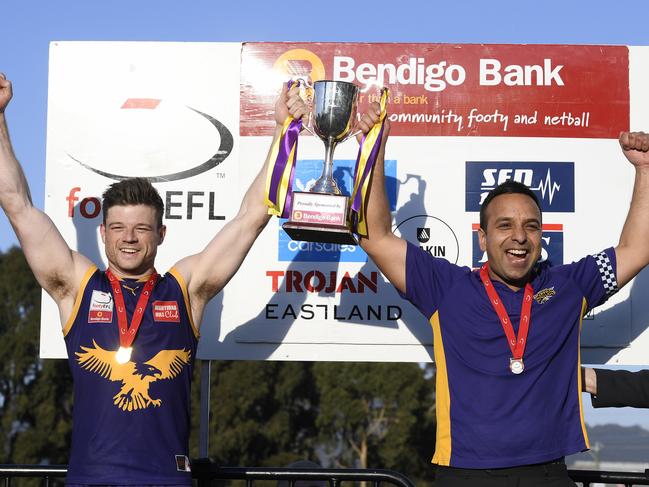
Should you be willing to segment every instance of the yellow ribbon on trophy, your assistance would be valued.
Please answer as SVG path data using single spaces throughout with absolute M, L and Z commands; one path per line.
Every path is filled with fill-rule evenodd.
M 380 103 L 380 119 L 362 139 L 357 158 L 354 174 L 354 186 L 350 201 L 351 202 L 350 215 L 352 230 L 355 234 L 367 237 L 366 207 L 367 205 L 367 194 L 371 178 L 371 174 L 379 152 L 385 124 L 385 118 L 387 113 L 386 108 L 389 92 L 387 88 L 383 88 Z

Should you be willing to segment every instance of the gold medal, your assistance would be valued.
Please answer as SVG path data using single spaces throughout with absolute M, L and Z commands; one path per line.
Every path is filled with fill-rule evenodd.
M 123 347 L 121 345 L 115 355 L 115 358 L 118 363 L 123 365 L 130 361 L 132 352 L 132 347 Z
M 523 358 L 519 359 L 510 358 L 510 366 L 509 366 L 512 373 L 517 375 L 522 373 L 524 369 L 524 364 L 522 359 Z

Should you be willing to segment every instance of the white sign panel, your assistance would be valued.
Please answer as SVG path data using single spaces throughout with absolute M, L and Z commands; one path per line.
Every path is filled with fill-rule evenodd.
M 101 191 L 117 177 L 140 175 L 153 177 L 166 205 L 167 239 L 159 252 L 158 271 L 164 271 L 181 257 L 197 251 L 236 213 L 242 195 L 266 156 L 273 124 L 272 107 L 281 82 L 289 77 L 310 80 L 333 78 L 353 81 L 362 87 L 361 110 L 377 96 L 376 84 L 389 85 L 392 132 L 386 155 L 386 174 L 395 233 L 436 256 L 464 266 L 476 267 L 485 259 L 477 246 L 478 207 L 485 194 L 504 179 L 520 180 L 537 192 L 544 211 L 543 259 L 563 264 L 617 244 L 630 199 L 634 171 L 621 154 L 616 139 L 620 130 L 648 128 L 649 49 L 618 46 L 514 46 L 394 44 L 283 44 L 54 43 L 51 48 L 46 209 L 70 244 L 102 265 L 103 253 L 97 237 Z M 281 229 L 281 221 L 273 217 L 231 283 L 207 306 L 198 356 L 217 359 L 380 361 L 432 361 L 432 330 L 425 317 L 400 297 L 359 247 L 292 241 Z M 584 318 L 582 361 L 645 364 L 649 338 L 649 283 L 646 270 L 611 300 Z M 305 134 L 300 139 L 294 187 L 304 191 L 321 172 L 324 147 L 319 140 Z M 58 357 L 65 355 L 57 312 L 51 300 L 44 298 L 41 356 Z M 351 139 L 336 148 L 334 177 L 348 191 L 358 145 Z
M 48 130 L 45 208 L 70 246 L 77 249 L 101 267 L 105 267 L 105 257 L 97 229 L 101 220 L 101 195 L 108 185 L 123 177 L 140 176 L 152 178 L 165 203 L 164 221 L 168 228 L 168 237 L 159 249 L 156 267 L 162 273 L 182 257 L 199 251 L 237 211 L 240 203 L 238 140 L 239 112 L 239 65 L 241 45 L 236 43 L 55 42 L 50 47 Z M 57 309 L 52 300 L 44 293 L 42 313 L 41 357 L 61 357 L 66 355 Z M 250 163 L 260 168 L 263 157 Z M 205 323 L 213 319 L 208 312 Z

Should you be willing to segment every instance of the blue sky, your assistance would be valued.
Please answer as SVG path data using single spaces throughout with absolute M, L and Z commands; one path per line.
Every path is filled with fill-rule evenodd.
M 4 2 L 0 10 L 0 68 L 14 84 L 14 98 L 7 112 L 14 148 L 25 169 L 35 203 L 41 208 L 44 200 L 44 176 L 46 129 L 48 50 L 49 42 L 57 40 L 201 41 L 284 41 L 478 43 L 612 44 L 633 45 L 649 45 L 649 30 L 646 25 L 649 12 L 649 2 L 638 0 L 624 2 L 547 0 L 543 2 L 512 0 L 486 2 L 477 0 L 389 2 L 382 0 L 361 3 L 339 2 L 301 2 L 294 4 L 256 0 L 228 2 L 197 0 L 185 2 L 166 0 L 112 0 L 108 2 L 89 0 L 62 0 L 56 1 L 22 0 Z M 0 251 L 17 243 L 4 215 L 0 213 Z
M 202 41 L 289 41 L 471 43 L 505 43 L 649 45 L 649 2 L 642 0 L 620 2 L 547 0 L 543 2 L 522 1 L 456 1 L 364 2 L 316 2 L 220 1 L 114 0 L 105 3 L 94 0 L 15 0 L 3 2 L 0 8 L 0 68 L 14 84 L 14 98 L 7 112 L 15 150 L 25 169 L 35 204 L 42 208 L 44 196 L 48 53 L 49 42 L 57 40 Z M 624 424 L 642 424 L 649 429 L 649 412 L 640 410 L 610 410 L 586 411 L 589 423 L 617 422 Z M 0 251 L 16 244 L 16 240 L 4 214 L 0 214 Z

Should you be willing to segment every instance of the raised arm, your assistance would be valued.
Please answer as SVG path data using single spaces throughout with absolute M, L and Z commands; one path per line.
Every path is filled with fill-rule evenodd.
M 620 134 L 619 141 L 624 155 L 635 168 L 635 179 L 631 203 L 618 245 L 615 249 L 616 253 L 618 286 L 622 287 L 640 272 L 649 262 L 649 134 L 641 132 L 624 132 Z
M 266 161 L 245 194 L 238 213 L 207 245 L 203 251 L 183 259 L 175 266 L 187 283 L 195 323 L 199 324 L 205 304 L 223 288 L 239 268 L 254 242 L 270 219 L 264 199 L 266 168 L 270 163 L 270 149 Z M 289 115 L 297 119 L 304 117 L 308 110 L 300 97 L 298 87 L 294 86 L 289 90 L 284 86 L 275 106 L 275 119 L 276 125 L 273 142 L 280 136 L 283 123 Z
M 384 161 L 386 143 L 389 135 L 390 123 L 386 118 L 384 133 L 376 163 L 373 171 L 367 206 L 367 224 L 368 236 L 360 240 L 361 246 L 391 283 L 401 292 L 405 292 L 406 242 L 392 234 L 392 221 L 385 186 Z M 365 114 L 361 117 L 360 128 L 366 133 L 379 121 L 380 109 L 378 103 L 373 103 Z
M 0 72 L 0 205 L 7 216 L 15 231 L 29 265 L 39 283 L 53 298 L 59 306 L 62 321 L 66 321 L 72 309 L 75 297 L 84 274 L 92 264 L 89 260 L 70 249 L 49 217 L 40 210 L 33 206 L 29 189 L 24 173 L 14 154 L 5 117 L 5 110 L 12 97 L 12 84 Z

